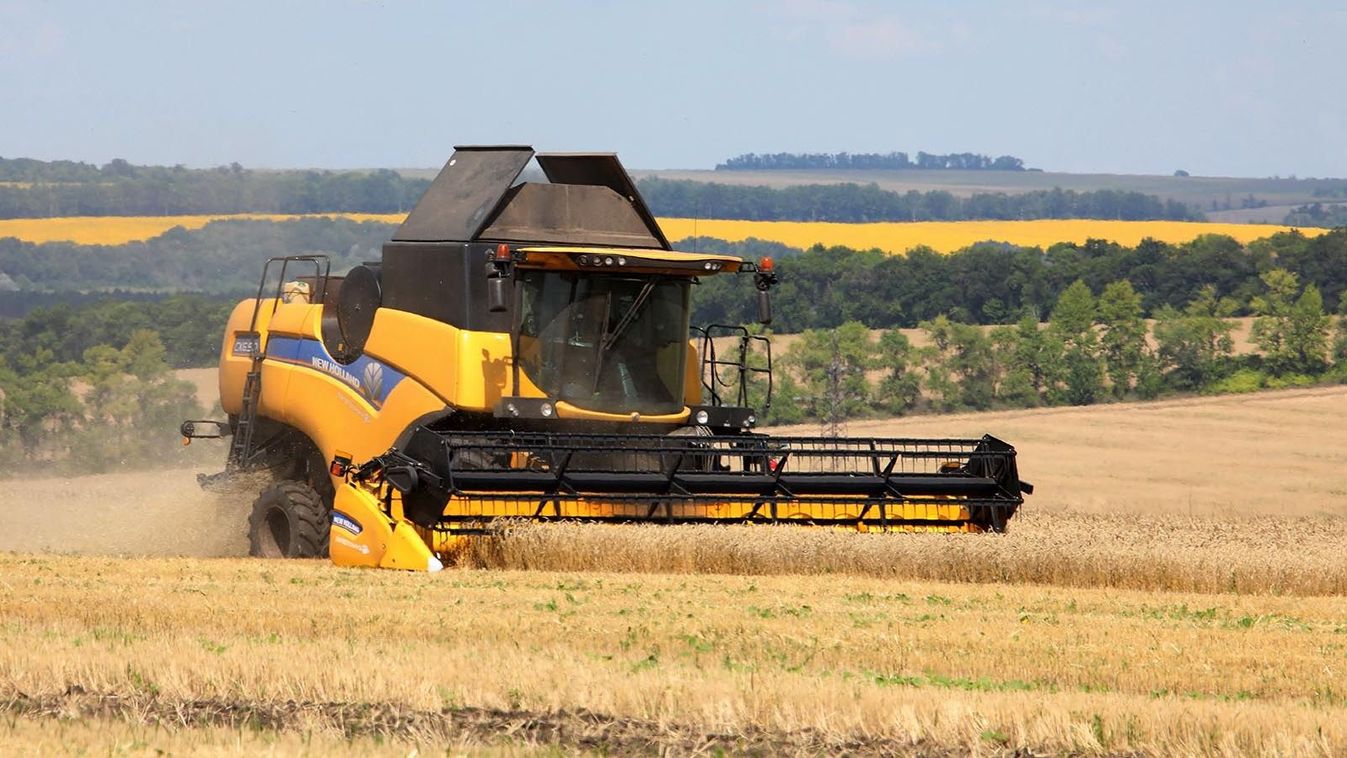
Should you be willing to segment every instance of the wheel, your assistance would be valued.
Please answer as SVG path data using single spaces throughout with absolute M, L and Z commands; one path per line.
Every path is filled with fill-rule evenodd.
M 254 503 L 249 522 L 250 556 L 267 558 L 314 558 L 327 556 L 331 515 L 330 508 L 312 487 L 300 481 L 284 480 L 264 489 Z

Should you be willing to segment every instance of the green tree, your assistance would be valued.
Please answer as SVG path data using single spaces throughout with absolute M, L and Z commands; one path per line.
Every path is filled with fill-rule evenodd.
M 1147 363 L 1153 360 L 1146 342 L 1147 328 L 1142 316 L 1142 299 L 1127 280 L 1113 282 L 1106 286 L 1098 301 L 1098 320 L 1102 327 L 1101 347 L 1113 395 L 1121 398 L 1133 390 L 1141 376 L 1148 372 Z
M 121 350 L 126 363 L 126 371 L 139 380 L 150 381 L 164 376 L 169 370 L 167 359 L 167 352 L 156 331 L 145 329 L 133 331 L 125 347 Z
M 46 441 L 60 438 L 81 415 L 81 404 L 70 388 L 68 379 L 48 371 L 38 371 L 24 375 L 18 375 L 4 389 L 4 422 L 18 438 L 24 455 L 30 458 L 36 457 Z
M 1073 405 L 1083 405 L 1095 402 L 1103 392 L 1103 366 L 1100 356 L 1099 338 L 1094 328 L 1097 306 L 1092 292 L 1082 280 L 1077 280 L 1064 290 L 1051 314 L 1049 330 L 1061 346 L 1061 357 L 1055 368 L 1060 386 L 1049 390 L 1051 397 L 1054 389 L 1061 399 Z
M 896 330 L 890 330 L 882 334 L 878 343 L 875 366 L 885 372 L 876 392 L 878 405 L 889 414 L 901 415 L 915 408 L 920 401 L 921 393 L 920 377 L 914 372 L 915 364 L 920 358 L 907 336 Z
M 865 413 L 869 409 L 871 391 L 866 373 L 873 365 L 875 347 L 868 329 L 860 322 L 847 322 L 833 329 L 805 331 L 783 360 L 788 369 L 795 371 L 801 381 L 801 403 L 809 416 L 823 423 L 825 434 L 834 435 L 840 433 L 840 426 L 845 420 Z
M 1003 326 L 994 328 L 989 335 L 998 364 L 1002 366 L 1000 383 L 996 390 L 997 400 L 1012 407 L 1035 407 L 1041 403 L 1041 376 L 1037 373 L 1039 357 L 1038 353 L 1041 336 L 1035 320 L 1028 317 L 1028 328 L 1032 333 L 1026 334 L 1023 321 L 1018 326 Z
M 1341 372 L 1347 368 L 1347 296 L 1339 301 L 1338 318 L 1332 353 L 1332 358 L 1337 369 Z
M 1234 306 L 1231 301 L 1218 299 L 1214 286 L 1207 285 L 1183 312 L 1166 305 L 1157 312 L 1154 330 L 1159 364 L 1170 386 L 1181 391 L 1197 390 L 1224 377 L 1230 371 L 1233 341 L 1230 335 L 1233 327 L 1225 318 Z
M 943 315 L 919 325 L 930 337 L 932 345 L 926 351 L 928 374 L 928 387 L 934 395 L 938 395 L 942 409 L 964 408 L 983 409 L 990 408 L 995 399 L 999 368 L 990 339 L 976 326 L 955 322 Z
M 1253 299 L 1251 305 L 1258 317 L 1254 322 L 1251 332 L 1252 339 L 1262 352 L 1269 369 L 1275 375 L 1297 374 L 1310 375 L 1318 374 L 1326 368 L 1331 320 L 1324 312 L 1322 295 L 1312 283 L 1301 291 L 1299 277 L 1288 270 L 1276 268 L 1263 273 L 1260 277 L 1266 289 L 1265 293 Z
M 772 425 L 788 425 L 801 423 L 807 419 L 806 410 L 802 401 L 802 392 L 799 385 L 788 371 L 778 371 L 775 375 L 771 406 L 766 412 L 764 423 Z

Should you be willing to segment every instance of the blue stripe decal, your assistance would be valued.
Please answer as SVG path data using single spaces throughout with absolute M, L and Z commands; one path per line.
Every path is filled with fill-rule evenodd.
M 266 342 L 266 358 L 305 367 L 327 375 L 344 384 L 375 408 L 380 408 L 394 388 L 404 379 L 405 375 L 389 366 L 366 355 L 361 356 L 351 363 L 343 365 L 334 359 L 319 340 L 277 336 L 272 336 Z

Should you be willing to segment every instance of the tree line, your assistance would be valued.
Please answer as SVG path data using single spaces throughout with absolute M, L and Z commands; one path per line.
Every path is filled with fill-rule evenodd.
M 1080 192 L 1058 188 L 1020 193 L 979 193 L 963 198 L 943 190 L 897 192 L 881 189 L 878 185 L 842 184 L 799 185 L 781 188 L 721 184 L 647 177 L 638 182 L 639 190 L 656 214 L 668 217 L 847 222 L 910 221 L 1009 220 L 1060 218 L 1085 218 L 1131 220 L 1202 220 L 1203 214 L 1178 201 L 1130 191 L 1102 190 Z
M 264 261 L 270 257 L 303 253 L 324 253 L 332 256 L 333 271 L 340 271 L 362 261 L 379 259 L 383 243 L 392 235 L 393 225 L 331 218 L 305 218 L 281 222 L 234 220 L 215 221 L 198 230 L 174 229 L 150 240 L 110 246 L 55 242 L 35 244 L 12 238 L 0 238 L 0 292 L 135 289 L 141 291 L 186 291 L 239 294 L 256 290 Z
M 134 334 L 141 331 L 154 331 L 164 360 L 172 368 L 215 366 L 218 359 L 225 322 L 239 298 L 224 296 L 176 295 L 165 297 L 161 295 L 158 300 L 124 300 L 109 298 L 82 305 L 61 304 L 37 308 L 18 319 L 0 320 L 0 361 L 11 367 L 31 366 L 37 368 L 48 365 L 78 363 L 87 351 L 95 347 L 110 345 L 119 349 L 130 343 Z
M 1142 298 L 1143 312 L 1150 317 L 1165 305 L 1182 309 L 1207 284 L 1237 304 L 1237 315 L 1249 315 L 1262 286 L 1258 276 L 1273 268 L 1284 268 L 1319 288 L 1330 309 L 1336 309 L 1347 286 L 1347 229 L 1337 229 L 1313 238 L 1290 232 L 1245 245 L 1225 236 L 1208 235 L 1180 245 L 1148 240 L 1131 247 L 1101 240 L 1053 245 L 1045 250 L 984 242 L 947 255 L 919 247 L 903 255 L 818 246 L 806 251 L 758 240 L 736 243 L 698 238 L 698 249 L 756 258 L 767 254 L 777 259 L 781 282 L 774 295 L 776 328 L 790 332 L 833 327 L 855 319 L 873 328 L 910 327 L 943 314 L 963 323 L 998 324 L 1012 322 L 1026 311 L 1045 318 L 1065 288 L 1078 278 L 1098 292 L 1110 281 L 1129 280 Z M 33 244 L 10 239 L 0 240 L 0 289 L 9 317 L 67 295 L 74 302 L 90 299 L 92 290 L 134 289 L 140 293 L 196 292 L 237 297 L 254 292 L 266 257 L 301 252 L 325 252 L 332 255 L 335 273 L 364 260 L 377 260 L 391 226 L 334 219 L 305 219 L 280 223 L 239 221 L 216 222 L 196 231 L 176 230 L 150 241 L 117 246 L 85 246 L 68 243 Z M 751 291 L 738 277 L 719 276 L 703 279 L 694 296 L 695 323 L 745 323 L 754 319 Z
M 1056 244 L 1045 250 L 984 242 L 947 255 L 922 247 L 901 255 L 818 246 L 804 252 L 782 255 L 782 247 L 751 241 L 733 244 L 699 239 L 701 248 L 754 258 L 764 254 L 778 256 L 776 267 L 781 282 L 774 292 L 775 327 L 784 333 L 835 327 L 853 320 L 872 328 L 913 327 L 942 315 L 965 324 L 1003 324 L 1013 322 L 1027 312 L 1039 321 L 1050 313 L 1063 291 L 1079 278 L 1096 293 L 1113 281 L 1129 280 L 1139 295 L 1143 314 L 1153 318 L 1164 307 L 1183 309 L 1206 287 L 1235 305 L 1231 315 L 1256 315 L 1255 300 L 1263 291 L 1262 274 L 1274 268 L 1284 268 L 1318 289 L 1330 309 L 1337 309 L 1347 287 L 1347 227 L 1310 238 L 1292 231 L 1244 245 L 1226 236 L 1208 235 L 1177 245 L 1148 239 L 1132 247 L 1102 240 Z M 754 305 L 733 277 L 712 277 L 703 281 L 694 294 L 696 323 L 745 323 L 753 320 Z
M 890 329 L 876 338 L 864 324 L 853 320 L 832 328 L 807 330 L 781 360 L 768 424 L 817 422 L 834 431 L 847 419 L 913 413 L 1088 404 L 1126 399 L 1150 399 L 1171 394 L 1248 392 L 1260 389 L 1347 382 L 1347 313 L 1335 319 L 1326 313 L 1321 292 L 1286 269 L 1274 268 L 1259 276 L 1261 291 L 1253 302 L 1252 352 L 1235 354 L 1229 317 L 1239 306 L 1207 284 L 1184 307 L 1161 306 L 1151 327 L 1143 318 L 1142 296 L 1127 279 L 1108 282 L 1098 294 L 1080 279 L 1061 292 L 1045 325 L 1029 314 L 1013 325 L 987 328 L 955 321 L 943 315 L 919 323 L 928 344 L 918 348 L 904 333 Z
M 34 351 L 0 356 L 0 471 L 10 474 L 54 472 L 88 473 L 158 464 L 183 457 L 174 431 L 182 419 L 202 416 L 192 383 L 177 379 L 170 370 L 166 350 L 156 331 L 138 328 L 115 342 L 91 344 L 72 360 L 59 359 L 52 348 L 38 347 Z M 201 447 L 199 454 L 219 453 Z
M 407 178 L 386 168 L 368 172 L 299 171 L 253 171 L 236 164 L 208 169 L 188 169 L 184 167 L 138 166 L 119 159 L 100 167 L 68 161 L 49 162 L 0 158 L 0 218 L 115 215 L 119 216 L 260 213 L 296 214 L 330 212 L 396 213 L 409 211 L 427 188 L 430 180 Z
M 1347 226 L 1347 204 L 1326 204 L 1317 202 L 1293 208 L 1284 218 L 1283 224 L 1293 226 L 1331 227 Z
M 204 446 L 183 454 L 174 431 L 182 420 L 201 417 L 208 412 L 198 405 L 193 384 L 174 377 L 173 368 L 217 365 L 225 322 L 236 301 L 232 298 L 179 295 L 152 301 L 103 300 L 78 307 L 66 304 L 35 309 L 20 319 L 0 320 L 0 470 L 10 473 L 51 471 L 87 473 L 160 464 L 168 460 L 204 460 L 203 456 L 218 456 L 220 451 Z
M 921 249 L 905 256 L 820 248 L 799 252 L 774 243 L 721 244 L 722 249 L 743 255 L 774 253 L 782 281 L 775 292 L 776 328 L 804 334 L 785 356 L 769 421 L 784 424 L 813 419 L 829 423 L 864 415 L 1087 403 L 1181 392 L 1230 392 L 1343 380 L 1347 375 L 1347 337 L 1341 319 L 1335 328 L 1327 312 L 1347 310 L 1347 228 L 1312 239 L 1290 233 L 1244 247 L 1227 238 L 1207 237 L 1182 245 L 1147 242 L 1133 249 L 1099 242 L 1037 250 L 984 244 L 947 256 Z M 232 296 L 177 295 L 154 301 L 110 301 L 38 308 L 20 319 L 0 320 L 0 463 L 66 462 L 85 471 L 164 457 L 173 423 L 198 411 L 189 389 L 166 373 L 170 367 L 214 366 Z M 752 289 L 736 276 L 703 279 L 694 297 L 696 323 L 752 321 Z M 1253 354 L 1234 354 L 1229 316 L 1253 315 Z M 924 330 L 930 344 L 919 348 L 892 328 L 875 340 L 869 329 L 909 325 Z
M 763 154 L 749 153 L 730 158 L 715 166 L 715 170 L 858 169 L 943 169 L 1025 171 L 1023 160 L 1007 155 L 996 157 L 972 153 L 931 154 L 920 150 L 913 161 L 906 152 L 870 153 L 784 153 Z
M 253 171 L 236 164 L 210 169 L 134 165 L 119 159 L 100 167 L 78 162 L 0 158 L 0 218 L 225 214 L 252 213 L 300 214 L 334 212 L 397 213 L 412 209 L 430 183 L 426 179 L 408 179 L 389 169 L 366 172 L 299 171 Z M 1057 188 L 1020 194 L 980 193 L 966 199 L 941 190 L 899 193 L 880 189 L 877 185 L 841 184 L 798 186 L 778 189 L 650 178 L 638 183 L 644 196 L 657 215 L 755 220 L 902 221 L 989 219 L 1094 218 L 1133 220 L 1201 218 L 1200 214 L 1182 203 L 1140 193 L 1109 190 L 1079 192 Z M 954 158 L 918 153 L 918 166 L 939 159 L 947 164 Z M 864 157 L 842 153 L 830 158 L 865 163 Z M 986 156 L 972 156 L 957 166 Z
M 984 242 L 946 255 L 921 247 L 902 255 L 819 246 L 806 251 L 758 240 L 736 243 L 698 238 L 698 249 L 756 258 L 767 254 L 777 259 L 781 283 L 775 293 L 776 328 L 791 332 L 832 327 L 855 319 L 873 328 L 910 327 L 943 314 L 963 323 L 996 324 L 1011 322 L 1027 311 L 1045 318 L 1064 289 L 1078 278 L 1098 292 L 1109 282 L 1128 279 L 1142 298 L 1143 312 L 1151 317 L 1164 304 L 1181 309 L 1207 284 L 1238 304 L 1237 315 L 1251 315 L 1253 298 L 1261 291 L 1260 275 L 1271 268 L 1284 268 L 1319 288 L 1330 309 L 1336 309 L 1347 286 L 1347 231 L 1344 227 L 1312 238 L 1289 232 L 1244 245 L 1227 236 L 1209 235 L 1178 245 L 1148 239 L 1133 247 L 1095 239 L 1082 244 L 1062 243 L 1043 249 Z M 0 240 L 0 287 L 8 316 L 22 315 L 28 305 L 50 304 L 67 292 L 72 301 L 88 300 L 91 291 L 133 289 L 140 293 L 192 292 L 236 296 L 254 292 L 266 257 L 306 251 L 332 254 L 336 273 L 362 261 L 376 260 L 392 228 L 386 224 L 317 218 L 283 222 L 217 221 L 197 231 L 175 230 L 149 241 L 117 246 L 92 246 Z M 754 320 L 749 289 L 735 276 L 705 278 L 695 292 L 695 323 L 742 323 Z

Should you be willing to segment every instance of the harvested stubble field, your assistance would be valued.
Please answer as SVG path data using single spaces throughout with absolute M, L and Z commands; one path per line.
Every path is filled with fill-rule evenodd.
M 265 562 L 234 558 L 112 558 L 99 552 L 225 554 L 239 550 L 242 498 L 208 502 L 190 494 L 189 474 L 117 475 L 82 483 L 32 482 L 44 503 L 8 502 L 0 548 L 25 551 L 0 557 L 0 752 L 58 750 L 301 753 L 560 749 L 564 751 L 961 754 L 1031 750 L 1064 753 L 1342 754 L 1347 748 L 1347 565 L 1341 547 L 1347 508 L 1347 387 L 1129 405 L 916 418 L 852 425 L 851 434 L 946 435 L 992 432 L 1018 444 L 1025 475 L 1040 489 L 1006 536 L 866 535 L 791 529 L 521 527 L 466 551 L 461 567 L 436 576 L 336 569 L 322 562 Z

